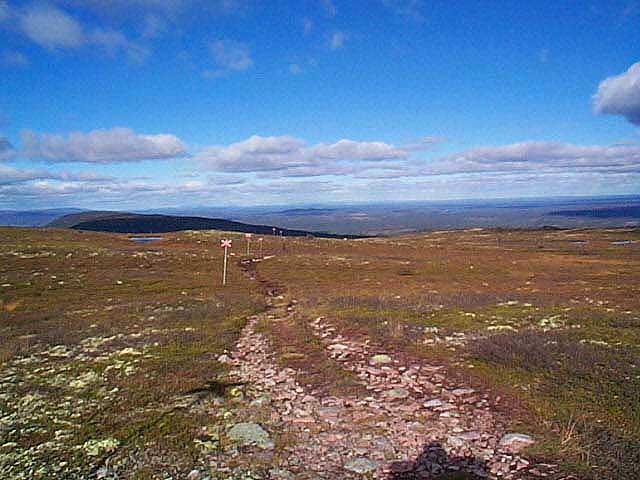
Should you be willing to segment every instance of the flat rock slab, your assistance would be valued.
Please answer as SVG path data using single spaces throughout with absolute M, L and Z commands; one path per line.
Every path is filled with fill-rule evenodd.
M 460 388 L 456 389 L 451 392 L 454 396 L 459 397 L 467 396 L 472 394 L 475 393 L 475 390 L 467 388 Z
M 236 424 L 227 432 L 227 436 L 232 440 L 242 445 L 254 445 L 264 449 L 270 449 L 274 448 L 274 444 L 271 440 L 269 434 L 259 425 L 255 423 L 246 422 Z

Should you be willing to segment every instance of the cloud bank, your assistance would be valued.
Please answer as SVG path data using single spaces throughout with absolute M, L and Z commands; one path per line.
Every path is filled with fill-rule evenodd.
M 38 133 L 27 130 L 22 132 L 22 155 L 34 159 L 41 159 L 56 162 L 72 162 L 105 163 L 136 161 L 150 159 L 164 159 L 185 156 L 187 152 L 185 144 L 177 137 L 171 134 L 161 134 L 151 135 L 139 134 L 128 128 L 118 127 L 109 130 L 96 130 L 86 133 L 74 132 L 65 137 L 61 135 L 45 133 Z
M 245 140 L 225 146 L 209 146 L 194 156 L 207 167 L 227 172 L 287 171 L 293 175 L 299 174 L 301 169 L 305 168 L 308 176 L 317 175 L 316 169 L 331 175 L 332 170 L 331 166 L 337 163 L 351 161 L 372 162 L 407 158 L 410 152 L 408 149 L 377 141 L 362 142 L 345 139 L 332 143 L 320 143 L 309 146 L 301 139 L 290 136 L 263 136 L 255 135 Z
M 455 173 L 505 172 L 562 170 L 567 173 L 578 171 L 640 172 L 640 144 L 588 145 L 543 141 L 529 141 L 499 146 L 488 146 L 478 147 L 439 159 L 431 166 L 425 169 L 425 173 L 431 172 L 435 174 Z
M 0 164 L 0 185 L 11 185 L 34 181 L 51 180 L 70 182 L 75 182 L 90 183 L 97 182 L 112 181 L 113 177 L 97 175 L 91 172 L 52 172 L 47 170 L 25 169 L 19 169 L 6 165 Z

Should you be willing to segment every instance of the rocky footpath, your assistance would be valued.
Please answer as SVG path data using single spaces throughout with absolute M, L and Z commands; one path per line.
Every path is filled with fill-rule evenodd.
M 458 472 L 457 478 L 503 478 L 507 479 L 560 478 L 553 465 L 533 464 L 517 453 L 535 440 L 517 432 L 506 432 L 499 416 L 494 412 L 488 395 L 450 381 L 443 366 L 422 362 L 406 362 L 368 341 L 356 341 L 343 337 L 327 319 L 321 317 L 310 322 L 314 333 L 321 340 L 327 355 L 334 359 L 338 366 L 354 373 L 370 393 L 365 397 L 324 396 L 296 381 L 299 371 L 280 367 L 268 339 L 256 329 L 260 320 L 271 322 L 287 321 L 294 314 L 295 302 L 271 290 L 268 302 L 271 308 L 265 315 L 250 317 L 234 352 L 219 359 L 231 365 L 230 380 L 243 386 L 231 393 L 237 397 L 237 404 L 228 413 L 227 428 L 205 462 L 224 478 L 339 479 L 377 478 L 418 479 L 438 478 L 441 473 Z M 199 478 L 199 473 L 194 470 L 192 479 Z

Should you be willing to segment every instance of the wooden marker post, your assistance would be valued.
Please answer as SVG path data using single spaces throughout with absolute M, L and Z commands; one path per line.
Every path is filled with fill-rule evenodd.
M 263 255 L 263 240 L 264 240 L 261 236 L 259 239 L 258 237 L 259 247 L 259 254 L 261 258 Z
M 250 255 L 250 243 L 252 235 L 251 233 L 245 233 L 246 243 L 246 252 L 247 256 Z
M 227 268 L 228 248 L 231 248 L 232 244 L 232 240 L 230 239 L 221 239 L 220 244 L 221 247 L 224 248 L 224 252 L 223 271 L 222 286 L 226 286 Z

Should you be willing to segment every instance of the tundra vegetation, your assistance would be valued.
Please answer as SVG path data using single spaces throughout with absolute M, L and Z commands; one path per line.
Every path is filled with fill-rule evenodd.
M 196 431 L 211 421 L 188 407 L 191 391 L 209 388 L 225 368 L 216 358 L 232 347 L 248 315 L 264 308 L 262 296 L 251 288 L 249 280 L 237 271 L 231 271 L 228 288 L 220 288 L 219 235 L 194 237 L 182 232 L 152 244 L 138 244 L 121 235 L 58 230 L 3 228 L 0 246 L 0 338 L 0 478 L 86 478 L 90 473 L 99 474 L 108 462 L 118 458 L 120 475 L 129 478 L 151 478 L 161 472 L 176 475 L 192 467 L 199 452 Z
M 473 230 L 443 231 L 394 237 L 340 242 L 317 239 L 290 245 L 291 253 L 260 264 L 259 271 L 267 278 L 276 278 L 302 302 L 300 309 L 307 317 L 324 316 L 339 324 L 340 332 L 350 337 L 368 338 L 388 346 L 389 351 L 447 362 L 449 375 L 466 377 L 471 383 L 493 391 L 512 420 L 512 428 L 530 432 L 541 440 L 528 449 L 530 455 L 560 464 L 567 471 L 578 472 L 583 478 L 634 478 L 640 461 L 640 231 L 636 229 L 589 230 Z M 299 333 L 289 332 L 289 337 L 305 337 L 304 322 L 299 323 Z M 326 371 L 327 381 L 335 387 L 336 371 Z M 285 361 L 300 364 L 305 359 L 285 357 Z
M 279 365 L 299 372 L 298 381 L 330 395 L 368 395 L 357 378 L 329 358 L 309 325 L 315 318 L 328 318 L 346 338 L 372 340 L 394 357 L 435 360 L 446 366 L 446 374 L 492 394 L 494 406 L 511 419 L 513 430 L 532 434 L 538 441 L 527 449 L 528 456 L 559 464 L 565 471 L 596 479 L 633 478 L 640 460 L 640 231 L 631 229 L 593 230 L 463 230 L 352 240 L 264 237 L 263 254 L 268 257 L 250 267 L 250 276 L 237 264 L 245 250 L 241 235 L 236 235 L 227 288 L 221 287 L 221 232 L 176 232 L 150 243 L 134 243 L 124 235 L 49 229 L 2 228 L 0 244 L 0 474 L 1 478 L 82 478 L 89 473 L 106 478 L 113 467 L 126 478 L 184 478 L 207 449 L 216 449 L 242 394 L 223 381 L 227 365 L 220 356 L 231 351 L 248 317 L 265 309 L 264 289 L 280 288 L 298 301 L 291 322 L 269 322 L 267 315 L 258 327 L 272 343 Z M 204 394 L 215 397 L 220 414 L 213 416 L 197 407 Z M 280 435 L 275 442 L 276 451 L 296 440 Z

